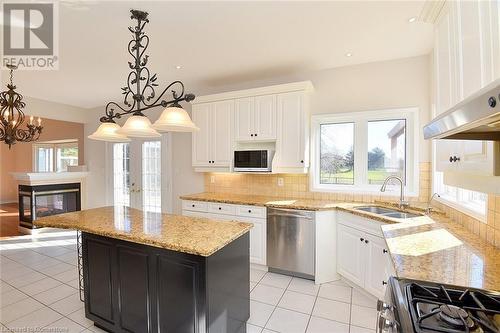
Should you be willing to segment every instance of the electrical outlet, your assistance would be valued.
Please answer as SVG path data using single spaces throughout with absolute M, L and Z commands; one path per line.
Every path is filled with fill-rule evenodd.
M 211 175 L 210 178 L 210 182 L 213 184 L 216 182 L 215 175 Z
M 279 187 L 283 187 L 284 185 L 284 178 L 279 177 L 277 180 L 277 184 Z

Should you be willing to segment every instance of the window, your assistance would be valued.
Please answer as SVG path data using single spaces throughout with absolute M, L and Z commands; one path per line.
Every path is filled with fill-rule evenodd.
M 320 184 L 354 184 L 354 123 L 338 123 L 336 124 L 321 124 L 320 159 Z
M 78 165 L 79 152 L 78 147 L 78 143 L 75 139 L 70 141 L 65 141 L 49 142 L 33 144 L 33 150 L 34 172 L 62 172 L 67 171 L 68 166 Z
M 316 191 L 351 192 L 362 193 L 379 192 L 380 187 L 386 178 L 392 175 L 401 177 L 405 185 L 405 191 L 407 195 L 418 195 L 418 151 L 415 147 L 418 138 L 417 133 L 417 121 L 418 109 L 414 108 L 407 109 L 382 110 L 344 114 L 317 115 L 312 117 L 312 149 L 311 190 Z
M 447 205 L 482 221 L 486 222 L 487 194 L 479 192 L 464 189 L 457 187 L 446 185 L 444 183 L 443 173 L 441 172 L 434 171 L 434 190 L 442 197 L 438 199 Z
M 142 144 L 142 170 L 143 204 L 143 210 L 150 212 L 161 212 L 162 205 L 161 204 L 161 141 L 147 141 Z

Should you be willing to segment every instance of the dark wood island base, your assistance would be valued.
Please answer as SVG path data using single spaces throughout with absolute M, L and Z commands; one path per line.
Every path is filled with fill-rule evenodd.
M 86 316 L 98 326 L 111 332 L 132 332 L 139 333 L 154 332 L 177 333 L 246 333 L 246 322 L 250 316 L 249 283 L 249 232 L 244 234 L 210 256 L 202 256 L 184 253 L 88 233 L 82 233 L 85 301 Z

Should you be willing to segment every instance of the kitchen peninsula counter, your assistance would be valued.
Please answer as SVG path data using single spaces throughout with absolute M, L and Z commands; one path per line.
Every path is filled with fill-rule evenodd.
M 86 317 L 94 322 L 96 326 L 111 332 L 177 332 L 214 333 L 223 332 L 232 333 L 243 332 L 250 314 L 249 279 L 250 275 L 249 252 L 249 232 L 251 224 L 239 222 L 230 222 L 141 211 L 126 207 L 119 206 L 98 208 L 41 218 L 35 221 L 36 226 L 82 230 L 83 281 Z

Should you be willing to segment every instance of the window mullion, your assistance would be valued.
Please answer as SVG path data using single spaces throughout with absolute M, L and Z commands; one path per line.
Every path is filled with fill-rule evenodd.
M 355 167 L 354 182 L 356 186 L 365 186 L 367 183 L 367 174 L 368 170 L 367 159 L 367 148 L 368 144 L 367 139 L 367 121 L 363 120 L 358 120 L 355 124 Z

